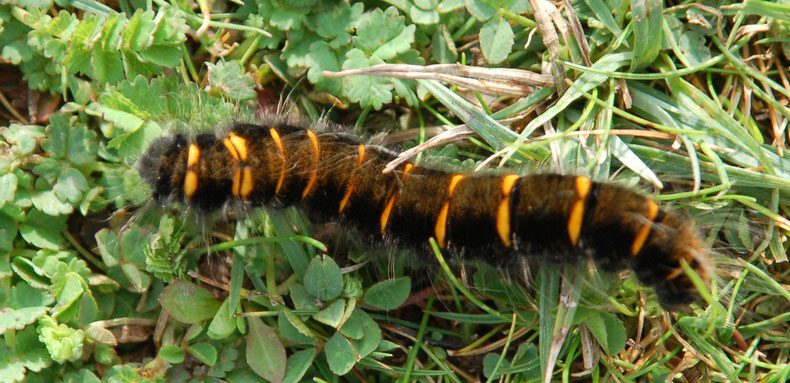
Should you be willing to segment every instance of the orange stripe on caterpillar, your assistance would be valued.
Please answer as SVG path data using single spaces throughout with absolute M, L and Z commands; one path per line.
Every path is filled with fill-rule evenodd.
M 286 169 L 287 165 L 285 154 L 285 150 L 279 134 L 276 129 L 273 128 L 269 130 L 270 135 L 276 146 L 282 164 L 274 193 L 278 195 L 282 187 L 285 176 Z
M 460 181 L 466 177 L 463 175 L 453 175 L 447 189 L 447 195 L 444 203 L 441 208 L 435 227 L 435 234 L 437 242 L 440 248 L 444 248 L 445 242 L 447 218 L 450 204 L 450 200 L 453 194 L 455 188 Z
M 400 190 L 398 190 L 389 197 L 384 209 L 380 217 L 380 222 L 381 234 L 384 235 L 387 225 L 392 209 L 400 194 Z M 404 167 L 403 172 L 401 176 L 402 181 L 414 167 L 411 163 L 407 163 Z
M 306 186 L 305 187 L 302 194 L 302 199 L 304 199 L 310 192 L 312 188 L 316 181 L 319 168 L 320 164 L 320 149 L 318 141 L 316 136 L 311 130 L 307 130 L 307 135 L 311 145 L 313 152 L 312 161 L 313 159 L 313 167 Z
M 632 244 L 631 251 L 631 255 L 635 256 L 639 253 L 648 237 L 653 226 L 653 223 L 659 211 L 658 205 L 651 200 L 646 200 L 647 206 L 647 212 L 645 213 L 645 217 L 648 221 L 643 224 L 641 228 L 638 232 Z
M 577 246 L 583 223 L 585 203 L 586 198 L 591 186 L 591 180 L 586 177 L 576 177 L 575 184 L 577 199 L 572 208 L 568 221 L 568 232 L 570 241 L 573 246 Z
M 362 144 L 358 144 L 358 151 L 357 160 L 354 167 L 354 171 L 352 171 L 351 178 L 348 180 L 346 188 L 345 193 L 339 205 L 338 213 L 342 213 L 354 189 L 353 179 L 353 175 L 357 170 L 363 164 L 365 160 L 365 146 Z
M 501 240 L 505 247 L 512 247 L 511 218 L 510 209 L 511 193 L 517 181 L 520 177 L 516 175 L 508 175 L 503 177 L 501 185 L 502 197 L 497 210 L 496 221 L 497 231 Z

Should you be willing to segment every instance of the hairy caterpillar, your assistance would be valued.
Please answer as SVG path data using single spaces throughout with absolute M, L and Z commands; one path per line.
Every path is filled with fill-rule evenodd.
M 706 282 L 710 277 L 710 265 L 700 238 L 687 218 L 674 211 L 662 209 L 652 200 L 627 189 L 580 176 L 541 174 L 521 176 L 513 174 L 461 174 L 404 163 L 391 173 L 382 173 L 383 167 L 396 156 L 385 148 L 363 144 L 344 134 L 315 132 L 307 128 L 283 123 L 261 125 L 237 124 L 220 136 L 210 133 L 190 137 L 180 134 L 160 138 L 151 145 L 138 163 L 141 177 L 150 185 L 154 200 L 163 205 L 178 202 L 207 214 L 228 205 L 280 207 L 298 203 L 315 216 L 340 218 L 373 237 L 395 239 L 404 244 L 422 247 L 433 236 L 442 250 L 454 256 L 472 256 L 497 263 L 520 256 L 529 256 L 547 262 L 567 262 L 590 256 L 605 270 L 612 271 L 631 267 L 643 284 L 654 287 L 660 303 L 667 307 L 690 303 L 697 294 L 680 261 L 685 261 Z

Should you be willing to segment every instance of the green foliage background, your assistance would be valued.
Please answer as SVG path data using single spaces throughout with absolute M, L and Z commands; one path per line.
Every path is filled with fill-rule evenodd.
M 788 376 L 788 249 L 790 165 L 786 152 L 789 107 L 790 3 L 757 1 L 664 4 L 659 1 L 572 1 L 572 10 L 557 10 L 558 40 L 548 39 L 552 4 L 522 0 L 405 0 L 350 2 L 311 0 L 237 2 L 12 0 L 0 2 L 0 154 L 0 382 L 31 381 L 379 381 L 500 379 L 526 381 L 588 379 L 594 381 L 680 380 L 785 382 Z M 327 120 L 353 125 L 353 133 L 408 132 L 407 146 L 424 142 L 430 126 L 466 124 L 478 138 L 426 152 L 432 161 L 469 170 L 494 152 L 516 171 L 547 167 L 640 188 L 687 212 L 701 224 L 719 267 L 713 286 L 698 283 L 703 300 L 680 314 L 659 309 L 651 292 L 629 275 L 598 274 L 593 264 L 540 269 L 527 287 L 516 275 L 508 283 L 492 266 L 471 264 L 463 275 L 440 260 L 430 279 L 438 294 L 409 277 L 409 257 L 376 257 L 372 249 L 352 250 L 341 259 L 325 256 L 326 246 L 310 236 L 315 230 L 296 210 L 261 212 L 230 223 L 196 228 L 175 211 L 153 217 L 140 209 L 136 220 L 123 212 L 145 204 L 149 195 L 132 164 L 154 138 L 178 129 L 212 129 L 240 116 L 272 108 L 281 93 L 288 96 L 288 108 L 310 121 Z M 369 76 L 326 77 L 323 72 L 369 68 L 378 64 L 448 64 L 519 69 L 553 74 L 555 87 L 538 88 L 523 97 L 484 95 L 435 80 Z M 495 81 L 496 71 L 483 73 L 482 80 Z

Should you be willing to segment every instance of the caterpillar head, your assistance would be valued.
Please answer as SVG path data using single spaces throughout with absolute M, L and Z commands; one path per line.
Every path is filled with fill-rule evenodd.
M 179 173 L 183 178 L 183 171 L 178 170 L 185 166 L 185 161 L 179 161 L 179 157 L 184 156 L 187 140 L 185 136 L 179 134 L 172 136 L 162 137 L 153 142 L 139 160 L 138 171 L 141 177 L 151 188 L 153 199 L 162 206 L 182 196 L 180 184 L 178 177 Z
M 699 293 L 682 263 L 686 263 L 706 285 L 710 282 L 712 275 L 712 266 L 711 261 L 707 255 L 708 251 L 697 231 L 688 220 L 674 213 L 667 213 L 662 226 L 663 235 L 656 235 L 656 242 L 664 245 L 655 247 L 669 250 L 661 260 L 653 258 L 650 266 L 643 264 L 641 268 L 650 268 L 652 276 L 649 283 L 654 286 L 659 303 L 665 308 L 673 311 L 699 299 Z

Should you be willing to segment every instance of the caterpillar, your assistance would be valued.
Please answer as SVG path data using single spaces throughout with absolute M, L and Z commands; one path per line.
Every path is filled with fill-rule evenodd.
M 525 256 L 550 263 L 575 261 L 589 256 L 606 272 L 631 268 L 642 284 L 654 287 L 659 303 L 668 308 L 687 305 L 698 295 L 681 262 L 685 261 L 704 281 L 710 281 L 711 267 L 701 239 L 690 220 L 676 211 L 660 208 L 656 202 L 629 189 L 579 176 L 552 174 L 464 174 L 405 163 L 389 173 L 382 172 L 386 164 L 395 158 L 395 153 L 382 147 L 362 143 L 347 134 L 315 131 L 298 125 L 278 122 L 259 125 L 238 123 L 222 134 L 205 133 L 194 136 L 179 134 L 159 138 L 150 145 L 139 161 L 138 169 L 142 179 L 151 187 L 153 200 L 164 207 L 175 202 L 204 213 L 211 213 L 227 206 L 262 207 L 281 207 L 297 204 L 316 217 L 339 218 L 373 238 L 394 239 L 408 246 L 425 247 L 432 236 L 442 251 L 457 257 L 472 256 L 496 263 Z

